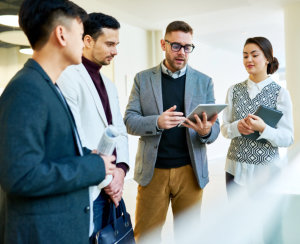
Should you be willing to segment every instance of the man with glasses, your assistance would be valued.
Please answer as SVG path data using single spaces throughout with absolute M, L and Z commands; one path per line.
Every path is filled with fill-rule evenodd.
M 208 121 L 205 112 L 202 120 L 195 114 L 196 123 L 185 118 L 197 104 L 215 103 L 213 84 L 211 78 L 191 68 L 187 63 L 190 54 L 194 48 L 192 41 L 193 30 L 188 24 L 182 21 L 174 21 L 167 26 L 165 37 L 161 42 L 162 49 L 165 53 L 165 60 L 158 66 L 141 72 L 136 75 L 124 118 L 128 133 L 140 136 L 135 167 L 135 180 L 139 183 L 137 199 L 135 226 L 135 236 L 138 241 L 146 232 L 164 224 L 170 200 L 172 205 L 172 210 L 175 217 L 175 228 L 177 215 L 197 203 L 200 209 L 203 189 L 208 182 L 208 172 L 206 152 L 206 145 L 216 140 L 220 130 L 216 115 Z M 176 125 L 185 120 L 183 128 Z

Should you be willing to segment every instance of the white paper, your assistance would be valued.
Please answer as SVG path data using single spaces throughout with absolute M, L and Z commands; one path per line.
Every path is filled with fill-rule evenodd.
M 117 130 L 114 126 L 110 125 L 104 130 L 104 132 L 99 142 L 97 150 L 100 154 L 109 156 L 110 154 L 111 156 L 116 146 L 116 141 L 119 135 L 118 131 Z
M 116 142 L 119 135 L 118 131 L 117 130 L 113 125 L 109 125 L 104 131 L 104 132 L 100 140 L 97 148 L 97 152 L 103 155 L 109 156 L 112 155 L 113 152 L 116 146 Z M 107 175 L 103 181 L 98 185 L 98 188 L 101 189 L 109 185 L 112 180 L 112 175 Z

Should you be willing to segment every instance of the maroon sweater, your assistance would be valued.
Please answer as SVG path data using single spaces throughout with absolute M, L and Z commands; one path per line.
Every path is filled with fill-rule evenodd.
M 84 57 L 82 57 L 82 63 L 85 67 L 89 74 L 93 82 L 101 100 L 106 117 L 109 125 L 112 124 L 112 115 L 110 107 L 108 95 L 102 78 L 99 72 L 102 66 L 99 65 L 89 60 Z M 127 164 L 122 162 L 117 164 L 117 167 L 122 168 L 126 175 L 128 168 Z M 116 151 L 116 150 L 115 149 L 113 153 L 117 158 Z

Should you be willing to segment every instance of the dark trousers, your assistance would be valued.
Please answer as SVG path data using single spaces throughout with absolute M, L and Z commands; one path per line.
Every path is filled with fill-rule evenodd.
M 109 196 L 105 194 L 104 190 L 103 189 L 97 198 L 93 203 L 93 214 L 94 230 L 92 235 L 90 238 L 90 244 L 94 244 L 95 243 L 95 239 L 96 233 L 108 224 L 109 212 L 110 205 L 109 202 Z

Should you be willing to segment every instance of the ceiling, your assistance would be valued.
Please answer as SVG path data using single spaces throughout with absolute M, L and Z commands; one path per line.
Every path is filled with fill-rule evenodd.
M 87 1 L 83 0 L 73 0 L 78 4 L 84 8 L 89 12 L 101 11 L 112 15 L 122 22 L 123 22 L 146 29 L 157 30 L 164 30 L 168 23 L 175 20 L 183 20 L 189 23 L 194 29 L 194 38 L 195 42 L 212 46 L 215 48 L 224 48 L 232 52 L 240 54 L 244 43 L 248 37 L 257 36 L 264 36 L 271 40 L 274 47 L 275 55 L 281 62 L 281 67 L 285 66 L 284 43 L 284 6 L 300 1 L 300 0 L 184 0 L 186 1 L 178 0 L 150 0 L 152 1 L 144 0 L 109 0 L 91 0 Z
M 242 45 L 247 37 L 260 35 L 265 36 L 271 40 L 279 58 L 284 59 L 284 15 L 283 10 L 285 5 L 300 1 L 300 0 L 184 0 L 186 1 L 178 0 L 119 0 L 72 0 L 89 12 L 103 12 L 112 15 L 118 19 L 121 23 L 125 23 L 145 29 L 154 30 L 164 30 L 167 24 L 174 20 L 183 20 L 189 23 L 194 29 L 194 39 L 199 42 L 219 48 L 225 48 L 234 52 L 240 52 Z M 1 0 L 0 5 L 0 14 L 16 14 L 20 5 L 23 0 Z M 13 30 L 11 28 L 0 25 L 0 33 L 9 30 Z M 0 47 L 7 47 L 12 45 L 0 41 Z
M 0 15 L 5 14 L 14 14 L 18 13 L 19 7 L 22 1 L 23 0 L 1 0 L 0 3 Z
M 263 24 L 264 19 L 268 19 L 269 14 L 280 11 L 286 5 L 295 2 L 300 2 L 300 0 L 183 0 L 151 0 L 150 4 L 148 0 L 91 0 L 72 0 L 86 9 L 88 12 L 101 11 L 105 13 L 109 13 L 120 20 L 136 26 L 148 29 L 159 29 L 164 28 L 171 21 L 177 19 L 185 19 L 194 23 L 194 28 L 198 28 L 201 34 L 210 30 L 223 29 L 233 29 L 239 26 Z
M 17 15 L 18 13 L 19 7 L 22 1 L 23 0 L 1 0 L 0 3 L 0 15 Z M 6 26 L 0 25 L 0 35 L 5 32 L 8 31 L 19 30 L 19 28 L 8 27 Z M 1 41 L 2 39 L 1 37 L 0 39 L 0 47 L 5 48 L 16 46 L 17 45 L 6 42 Z

